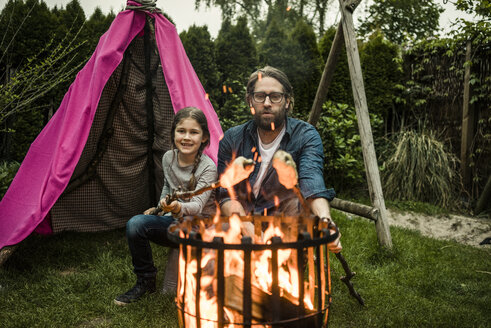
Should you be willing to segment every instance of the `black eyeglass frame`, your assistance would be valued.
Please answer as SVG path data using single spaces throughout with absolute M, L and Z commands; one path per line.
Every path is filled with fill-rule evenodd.
M 264 103 L 266 100 L 266 98 L 269 98 L 271 103 L 277 104 L 282 102 L 285 97 L 285 93 L 281 92 L 273 92 L 269 93 L 261 92 L 252 92 L 252 98 L 255 102 L 260 103 Z M 273 101 L 271 97 L 270 96 L 274 94 L 278 94 L 282 96 L 281 97 L 279 101 Z M 258 101 L 256 98 L 256 94 L 264 94 L 264 100 L 262 101 Z

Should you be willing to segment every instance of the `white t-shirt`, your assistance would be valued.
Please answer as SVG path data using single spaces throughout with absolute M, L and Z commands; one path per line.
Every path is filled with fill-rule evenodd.
M 257 178 L 253 187 L 253 192 L 256 198 L 257 198 L 263 180 L 270 165 L 272 158 L 274 154 L 278 149 L 281 141 L 285 133 L 285 124 L 282 129 L 276 138 L 270 143 L 264 144 L 261 139 L 258 131 L 259 149 L 259 153 L 261 157 L 261 164 L 259 172 Z

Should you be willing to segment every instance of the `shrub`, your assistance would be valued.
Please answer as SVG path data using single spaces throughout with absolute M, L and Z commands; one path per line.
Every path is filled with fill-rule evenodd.
M 324 173 L 328 186 L 333 186 L 338 193 L 349 194 L 353 194 L 350 190 L 360 189 L 360 185 L 366 186 L 365 179 L 365 171 L 357 120 L 354 107 L 346 104 L 333 103 L 329 101 L 323 104 L 323 115 L 316 126 L 322 138 L 325 155 Z M 382 122 L 379 116 L 371 113 L 370 116 L 372 128 L 375 129 L 381 126 Z
M 402 131 L 398 134 L 391 152 L 384 163 L 382 174 L 386 197 L 399 200 L 407 200 L 427 202 L 444 207 L 450 205 L 451 201 L 456 199 L 454 193 L 457 180 L 456 166 L 458 159 L 452 154 L 446 151 L 443 143 L 437 140 L 433 132 Z
M 20 163 L 14 161 L 10 162 L 9 162 L 3 161 L 5 162 L 0 163 L 0 200 L 5 194 L 20 166 Z

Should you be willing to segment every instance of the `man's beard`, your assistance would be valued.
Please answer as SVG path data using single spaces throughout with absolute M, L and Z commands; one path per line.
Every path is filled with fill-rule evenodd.
M 286 114 L 286 109 L 284 104 L 281 109 L 282 110 L 277 113 L 276 113 L 272 119 L 268 118 L 266 119 L 262 117 L 261 118 L 261 113 L 256 113 L 254 116 L 254 122 L 256 123 L 257 127 L 263 130 L 268 131 L 272 131 L 273 129 L 272 124 L 270 123 L 274 123 L 274 130 L 282 128 L 286 120 L 287 115 Z

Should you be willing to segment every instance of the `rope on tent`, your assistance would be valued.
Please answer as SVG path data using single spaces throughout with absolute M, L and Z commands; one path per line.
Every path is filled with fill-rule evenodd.
M 156 7 L 156 0 L 129 0 L 128 2 L 127 0 L 126 10 L 131 10 L 148 11 L 152 13 L 157 12 L 161 13 L 160 9 Z M 140 5 L 135 5 L 138 4 Z

